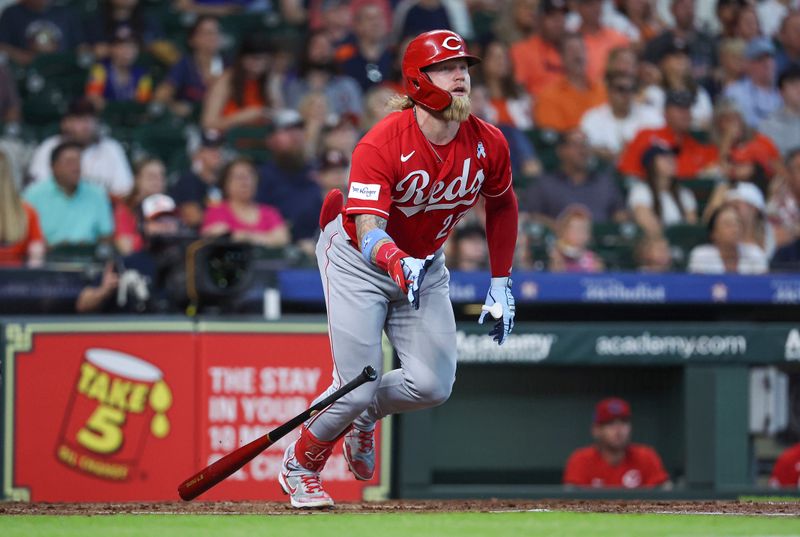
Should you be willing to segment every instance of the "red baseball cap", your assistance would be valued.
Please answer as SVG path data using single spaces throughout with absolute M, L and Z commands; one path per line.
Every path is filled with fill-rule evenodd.
M 631 416 L 631 411 L 629 403 L 621 398 L 612 397 L 604 399 L 597 403 L 594 413 L 593 420 L 593 424 L 605 424 L 618 419 L 625 420 L 629 420 Z

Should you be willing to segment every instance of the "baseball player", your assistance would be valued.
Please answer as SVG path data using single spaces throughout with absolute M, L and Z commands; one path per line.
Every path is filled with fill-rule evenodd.
M 320 219 L 322 230 L 316 249 L 325 295 L 334 368 L 332 385 L 317 400 L 330 393 L 370 364 L 381 375 L 382 358 L 381 339 L 384 330 L 399 358 L 401 368 L 383 373 L 379 381 L 361 386 L 305 423 L 299 439 L 287 448 L 278 481 L 294 507 L 332 507 L 333 501 L 323 488 L 319 475 L 339 438 L 344 437 L 344 455 L 354 476 L 360 480 L 372 479 L 375 463 L 373 432 L 376 422 L 386 415 L 440 405 L 448 399 L 456 374 L 456 327 L 449 297 L 449 278 L 441 247 L 460 219 L 483 197 L 492 276 L 480 324 L 490 310 L 497 321 L 489 334 L 501 345 L 513 328 L 515 309 L 510 277 L 517 232 L 518 205 L 513 191 L 508 144 L 499 130 L 470 114 L 470 67 L 481 60 L 468 54 L 462 37 L 452 31 L 436 30 L 419 35 L 407 46 L 402 65 L 406 96 L 398 96 L 395 103 L 400 111 L 390 114 L 366 134 L 353 152 L 347 205 L 337 191 L 326 199 Z
M 780 455 L 775 464 L 769 481 L 769 485 L 774 488 L 791 487 L 796 489 L 800 487 L 800 442 L 786 449 L 781 455 Z
M 612 487 L 635 488 L 660 486 L 664 488 L 671 488 L 671 482 L 659 456 L 652 447 L 641 444 L 631 443 L 631 411 L 629 403 L 621 398 L 605 398 L 596 404 L 593 417 L 592 434 L 595 440 L 594 445 L 578 449 L 568 459 L 563 477 L 564 485 L 586 487 Z

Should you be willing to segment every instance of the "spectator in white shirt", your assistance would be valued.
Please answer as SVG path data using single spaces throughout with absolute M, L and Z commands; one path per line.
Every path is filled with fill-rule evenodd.
M 691 108 L 692 128 L 696 130 L 706 130 L 709 126 L 713 113 L 713 104 L 707 91 L 697 83 L 692 72 L 692 66 L 688 41 L 681 38 L 676 37 L 670 42 L 665 42 L 661 51 L 661 58 L 658 65 L 660 72 L 660 84 L 649 84 L 644 90 L 642 95 L 644 102 L 659 110 L 664 111 L 667 91 L 687 91 L 693 95 L 693 102 Z
M 698 246 L 692 249 L 689 258 L 688 271 L 694 273 L 719 274 L 723 273 L 758 274 L 767 272 L 768 268 L 767 257 L 761 248 L 755 245 L 742 242 L 743 227 L 739 213 L 733 205 L 729 203 L 721 206 L 712 214 L 708 226 L 710 243 Z
M 652 107 L 635 102 L 637 86 L 635 77 L 623 73 L 607 72 L 605 80 L 609 102 L 587 111 L 582 117 L 580 127 L 588 138 L 591 148 L 599 157 L 614 162 L 622 149 L 635 135 L 641 129 L 662 127 L 664 123 L 663 113 Z
M 38 182 L 50 179 L 52 175 L 50 156 L 53 149 L 64 141 L 76 142 L 83 147 L 81 162 L 82 180 L 102 187 L 113 197 L 124 197 L 129 193 L 133 185 L 133 175 L 127 158 L 121 144 L 112 138 L 100 135 L 98 127 L 97 113 L 93 105 L 88 100 L 81 98 L 71 104 L 70 108 L 61 121 L 61 134 L 53 135 L 46 139 L 36 148 L 29 167 L 29 171 L 32 181 Z
M 646 150 L 642 157 L 642 165 L 646 173 L 646 180 L 632 184 L 628 194 L 628 206 L 632 213 L 637 224 L 642 228 L 646 235 L 659 236 L 663 234 L 664 227 L 682 223 L 697 224 L 697 203 L 691 191 L 677 184 L 675 180 L 676 166 L 675 149 L 660 143 L 656 143 Z

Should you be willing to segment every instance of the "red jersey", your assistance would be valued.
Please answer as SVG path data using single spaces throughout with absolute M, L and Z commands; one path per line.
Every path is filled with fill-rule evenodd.
M 628 488 L 651 487 L 659 485 L 667 481 L 669 477 L 664 469 L 660 457 L 651 447 L 640 444 L 630 444 L 627 449 L 625 456 L 618 466 L 612 466 L 607 463 L 596 446 L 591 446 L 578 449 L 570 456 L 565 469 L 563 480 L 564 484 L 595 487 L 621 487 Z
M 499 129 L 471 115 L 462 123 L 454 140 L 443 146 L 434 146 L 424 136 L 417 123 L 412 108 L 390 114 L 368 132 L 354 149 L 349 180 L 348 200 L 344 210 L 344 226 L 351 240 L 357 245 L 355 215 L 372 214 L 388 220 L 386 231 L 399 248 L 415 258 L 423 258 L 440 248 L 456 224 L 477 202 L 478 196 L 499 197 L 511 188 L 512 179 L 508 144 Z
M 771 476 L 769 482 L 772 487 L 787 487 L 800 488 L 800 442 L 784 451 L 780 456 L 776 462 Z
M 618 169 L 624 174 L 644 178 L 645 174 L 641 161 L 644 152 L 655 143 L 664 143 L 670 146 L 678 148 L 678 154 L 676 159 L 677 177 L 683 179 L 692 179 L 706 167 L 717 162 L 719 158 L 718 149 L 713 145 L 701 143 L 689 135 L 684 135 L 680 141 L 674 131 L 670 127 L 666 126 L 658 129 L 646 129 L 640 130 L 624 149 L 619 158 Z

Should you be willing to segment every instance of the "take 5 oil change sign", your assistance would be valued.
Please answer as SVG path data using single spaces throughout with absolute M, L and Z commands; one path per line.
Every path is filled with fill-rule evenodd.
M 177 487 L 181 482 L 225 454 L 271 430 L 305 410 L 332 381 L 332 363 L 325 324 L 288 328 L 218 323 L 216 327 L 189 322 L 152 323 L 123 321 L 94 326 L 86 323 L 45 324 L 10 324 L 3 327 L 5 349 L 2 371 L 4 386 L 3 495 L 11 499 L 49 502 L 136 501 L 178 500 Z M 295 430 L 202 496 L 198 500 L 285 500 L 277 481 L 284 450 L 298 436 Z M 388 489 L 388 463 L 383 455 L 385 422 L 376 428 L 377 470 L 372 481 L 355 481 L 338 446 L 322 474 L 328 489 L 340 502 L 384 498 Z
M 169 435 L 170 425 L 167 413 L 172 405 L 172 393 L 159 368 L 141 358 L 109 349 L 91 348 L 85 352 L 66 412 L 60 441 L 57 450 L 57 458 L 68 467 L 108 480 L 126 480 L 132 477 L 149 436 L 159 440 Z
M 7 345 L 16 346 L 17 352 L 13 353 L 14 412 L 5 414 L 13 434 L 12 469 L 4 468 L 6 496 L 35 501 L 115 501 L 176 499 L 175 485 L 195 469 L 192 464 L 196 434 L 194 334 L 136 333 L 47 334 L 32 332 L 18 344 L 7 340 Z

